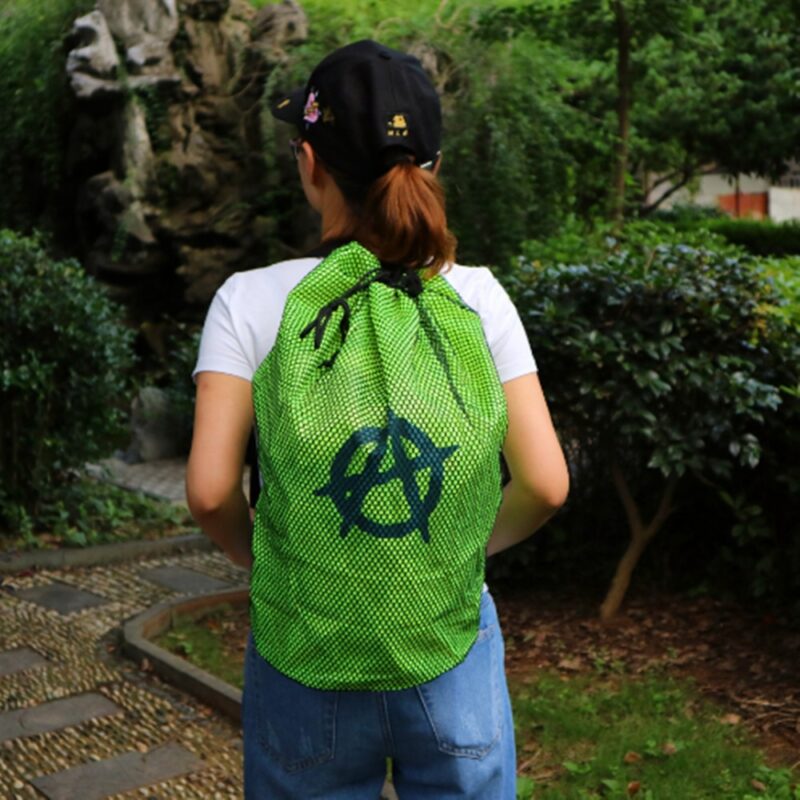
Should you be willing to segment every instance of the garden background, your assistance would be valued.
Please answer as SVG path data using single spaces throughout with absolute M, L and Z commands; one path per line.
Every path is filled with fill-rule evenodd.
M 488 574 L 507 624 L 520 740 L 520 794 L 525 797 L 799 797 L 800 687 L 798 679 L 746 672 L 754 651 L 769 650 L 785 666 L 800 659 L 800 333 L 800 222 L 745 218 L 739 183 L 754 179 L 791 187 L 800 152 L 800 7 L 795 1 L 576 0 L 304 3 L 195 0 L 175 3 L 6 0 L 0 11 L 0 175 L 0 545 L 8 552 L 87 546 L 121 539 L 172 535 L 192 529 L 184 512 L 87 477 L 84 466 L 112 455 L 143 457 L 131 443 L 150 396 L 175 456 L 183 454 L 191 431 L 193 361 L 203 316 L 214 291 L 229 274 L 300 254 L 316 239 L 317 222 L 303 204 L 285 132 L 265 109 L 281 90 L 303 82 L 313 64 L 334 47 L 366 36 L 418 54 L 442 95 L 445 128 L 442 173 L 460 263 L 491 265 L 522 314 L 571 472 L 571 496 L 562 511 L 532 540 L 492 559 Z M 713 641 L 715 625 L 736 640 L 733 675 L 707 685 L 652 643 L 675 632 L 672 610 L 708 622 L 692 645 Z M 727 177 L 736 205 L 697 203 L 708 175 Z M 734 698 L 748 681 L 784 714 L 751 713 Z M 560 631 L 559 648 L 540 638 L 544 630 Z M 715 712 L 702 705 L 710 692 L 722 705 Z M 636 660 L 647 651 L 658 666 Z

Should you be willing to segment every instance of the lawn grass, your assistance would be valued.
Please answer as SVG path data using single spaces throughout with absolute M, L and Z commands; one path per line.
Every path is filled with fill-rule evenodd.
M 246 607 L 233 610 L 230 604 L 225 603 L 199 619 L 177 614 L 173 626 L 152 641 L 156 645 L 185 658 L 195 665 L 218 677 L 239 689 L 243 689 L 243 645 L 237 648 L 233 648 L 229 637 L 220 634 L 230 620 L 243 617 L 245 627 L 248 611 Z
M 743 800 L 753 798 L 793 800 L 800 797 L 800 788 L 793 788 L 790 770 L 765 768 L 763 756 L 737 718 L 702 699 L 690 683 L 652 672 L 641 677 L 596 673 L 569 677 L 551 673 L 535 673 L 525 680 L 511 683 L 521 773 L 518 788 L 518 800 L 582 800 L 586 798 L 626 798 L 632 796 L 646 800 Z
M 689 681 L 672 679 L 669 675 L 653 671 L 637 677 L 623 674 L 621 670 L 602 666 L 592 672 L 569 676 L 549 671 L 533 671 L 522 679 L 518 675 L 508 680 L 514 709 L 519 767 L 517 800 L 584 800 L 591 798 L 659 800 L 800 800 L 800 788 L 789 769 L 765 767 L 764 756 L 738 718 L 703 699 Z M 226 605 L 200 619 L 181 619 L 175 627 L 154 642 L 242 689 L 243 642 L 247 632 L 247 608 L 232 610 Z

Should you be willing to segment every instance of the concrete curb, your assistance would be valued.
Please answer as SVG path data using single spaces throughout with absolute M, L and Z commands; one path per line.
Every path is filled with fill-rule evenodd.
M 55 550 L 32 551 L 15 555 L 11 555 L 0 553 L 0 574 L 7 574 L 35 568 L 50 569 L 77 566 L 93 566 L 145 557 L 195 550 L 214 550 L 216 546 L 205 534 L 198 533 L 155 540 L 137 540 L 99 545 L 83 548 L 63 548 Z
M 238 722 L 241 722 L 242 692 L 229 684 L 192 664 L 188 661 L 157 646 L 150 640 L 171 626 L 176 616 L 227 603 L 235 605 L 249 602 L 249 586 L 245 585 L 227 590 L 181 598 L 156 605 L 125 623 L 122 630 L 122 649 L 126 655 L 140 662 L 146 658 L 157 674 Z

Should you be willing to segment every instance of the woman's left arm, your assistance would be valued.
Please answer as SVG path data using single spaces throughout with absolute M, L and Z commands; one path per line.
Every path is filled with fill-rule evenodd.
M 236 564 L 249 569 L 252 563 L 251 542 L 252 529 L 249 507 L 242 486 L 243 467 L 247 443 L 253 424 L 252 390 L 250 381 L 223 373 L 204 371 L 197 374 L 197 385 L 194 430 L 186 477 L 187 499 L 190 511 L 200 527 Z

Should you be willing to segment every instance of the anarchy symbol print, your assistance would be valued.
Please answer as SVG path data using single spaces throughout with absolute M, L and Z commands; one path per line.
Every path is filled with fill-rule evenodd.
M 368 534 L 380 538 L 401 538 L 418 529 L 424 542 L 430 541 L 429 519 L 441 496 L 444 477 L 444 462 L 457 450 L 459 446 L 437 447 L 426 433 L 408 420 L 400 417 L 389 410 L 387 427 L 382 428 L 367 426 L 355 431 L 341 447 L 332 461 L 329 484 L 314 491 L 316 496 L 326 496 L 331 498 L 342 518 L 340 534 L 343 539 L 354 526 Z M 379 521 L 367 516 L 364 506 L 370 491 L 394 481 L 398 481 L 406 504 L 398 502 L 399 496 L 392 497 L 391 510 L 401 509 L 407 516 L 399 521 Z M 430 469 L 427 481 L 417 479 Z M 362 460 L 364 465 L 358 471 L 357 466 Z

